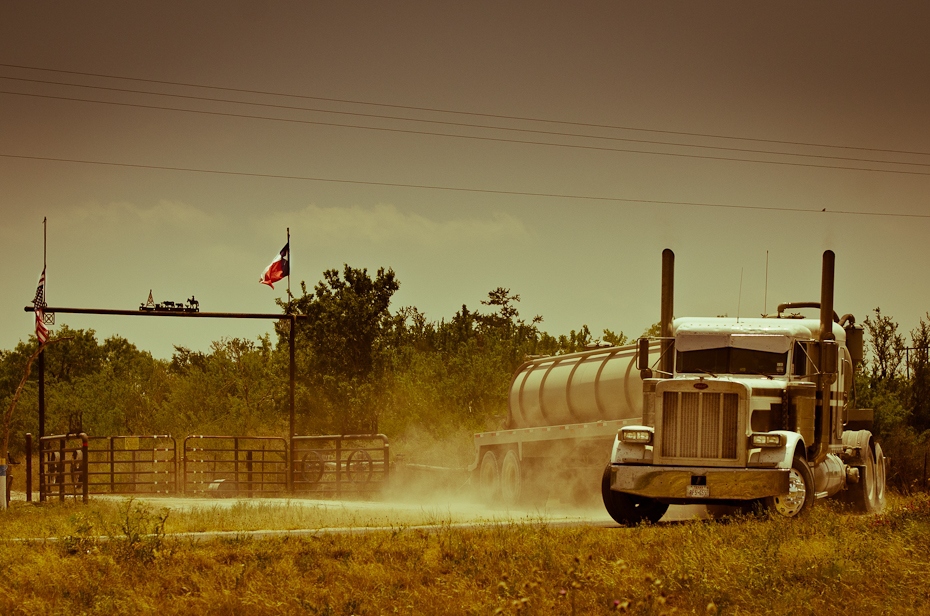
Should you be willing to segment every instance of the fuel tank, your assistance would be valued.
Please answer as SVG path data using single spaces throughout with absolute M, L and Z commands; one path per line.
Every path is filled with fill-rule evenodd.
M 642 416 L 642 382 L 637 364 L 637 345 L 596 349 L 577 353 L 535 359 L 524 364 L 515 374 L 510 387 L 509 408 L 509 428 L 514 429 L 591 422 L 602 420 L 628 419 Z M 660 343 L 650 343 L 650 355 L 656 358 Z

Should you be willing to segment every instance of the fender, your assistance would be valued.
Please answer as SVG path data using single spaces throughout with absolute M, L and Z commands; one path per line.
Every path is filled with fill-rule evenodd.
M 647 445 L 636 443 L 626 443 L 620 440 L 619 434 L 615 437 L 611 452 L 610 462 L 613 464 L 621 464 L 625 461 L 640 461 L 643 463 L 650 463 L 653 459 L 653 452 L 652 445 Z M 624 426 L 624 429 L 632 429 L 648 431 L 654 433 L 654 428 L 647 426 L 633 426 Z
M 775 464 L 777 468 L 788 469 L 792 467 L 793 459 L 797 451 L 805 452 L 806 447 L 802 437 L 799 433 L 790 431 L 777 430 L 770 433 L 783 435 L 785 439 L 785 446 L 780 448 L 761 448 L 758 458 L 754 460 L 760 463 Z

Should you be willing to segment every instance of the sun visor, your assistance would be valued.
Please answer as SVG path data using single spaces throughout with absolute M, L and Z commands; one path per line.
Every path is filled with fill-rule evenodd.
M 775 353 L 786 353 L 790 347 L 790 338 L 782 334 L 760 334 L 756 333 L 744 334 L 698 333 L 679 333 L 676 339 L 676 350 L 684 352 L 729 347 Z
M 724 348 L 729 346 L 729 335 L 716 333 L 688 333 L 678 335 L 675 342 L 676 350 L 684 352 L 717 348 Z

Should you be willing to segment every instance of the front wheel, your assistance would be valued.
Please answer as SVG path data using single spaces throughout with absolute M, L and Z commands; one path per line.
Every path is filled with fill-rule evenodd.
M 809 511 L 813 505 L 815 495 L 813 475 L 806 461 L 801 456 L 795 456 L 792 463 L 792 467 L 789 472 L 789 490 L 787 494 L 769 497 L 762 500 L 762 504 L 766 510 L 785 518 L 794 518 L 803 515 Z
M 602 476 L 601 489 L 603 501 L 607 511 L 616 522 L 623 525 L 637 525 L 644 521 L 655 523 L 659 521 L 668 509 L 669 505 L 650 499 L 611 490 L 611 467 L 608 463 Z

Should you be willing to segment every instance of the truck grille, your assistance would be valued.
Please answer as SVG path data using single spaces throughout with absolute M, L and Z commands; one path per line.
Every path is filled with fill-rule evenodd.
M 738 442 L 738 417 L 739 395 L 732 393 L 664 392 L 661 424 L 661 456 L 670 458 L 733 460 L 737 458 Z

